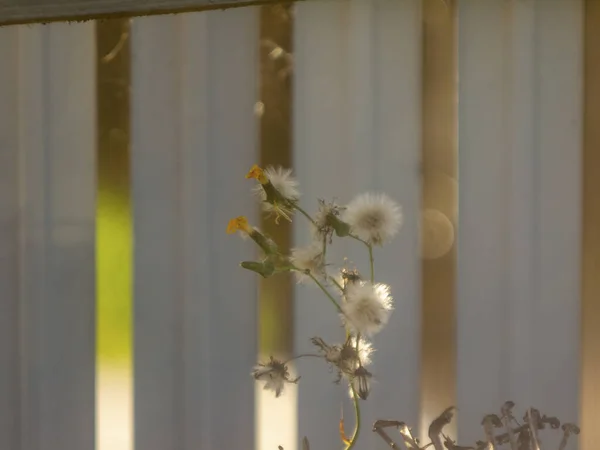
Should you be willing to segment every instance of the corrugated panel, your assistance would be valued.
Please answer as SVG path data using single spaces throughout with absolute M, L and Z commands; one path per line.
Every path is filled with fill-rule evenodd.
M 459 191 L 460 219 L 458 259 L 458 405 L 460 412 L 460 436 L 463 443 L 481 436 L 480 419 L 485 412 L 497 412 L 505 400 L 517 401 L 520 415 L 532 404 L 548 415 L 558 415 L 562 420 L 576 421 L 578 412 L 579 356 L 580 265 L 582 102 L 582 2 L 569 0 L 512 2 L 494 1 L 473 2 L 465 0 L 459 3 Z
M 253 8 L 221 12 L 135 19 L 132 26 L 132 189 L 135 242 L 134 344 L 135 400 L 135 446 L 141 450 L 216 448 L 246 448 L 254 443 L 254 385 L 249 373 L 256 359 L 256 338 L 257 278 L 239 267 L 239 262 L 253 257 L 255 250 L 252 244 L 224 234 L 230 217 L 245 214 L 256 224 L 256 204 L 250 193 L 250 182 L 243 177 L 257 158 L 257 123 L 254 113 L 257 92 L 258 10 Z
M 95 343 L 95 86 L 94 24 L 57 24 L 45 27 L 39 26 L 2 29 L 0 47 L 5 62 L 0 70 L 1 126 L 1 207 L 2 288 L 0 295 L 3 337 L 0 352 L 0 387 L 9 400 L 0 402 L 0 448 L 8 450 L 22 449 L 43 450 L 90 450 L 94 449 Z
M 396 301 L 396 309 L 389 324 L 373 341 L 377 349 L 372 369 L 377 380 L 369 399 L 361 404 L 363 415 L 363 430 L 356 448 L 385 448 L 385 443 L 370 430 L 370 425 L 378 418 L 395 418 L 418 426 L 419 404 L 420 268 L 418 226 L 420 204 L 421 68 L 421 1 L 358 0 L 347 2 L 310 2 L 297 4 L 295 28 L 295 78 L 294 165 L 302 185 L 304 206 L 313 213 L 317 208 L 317 198 L 334 199 L 343 204 L 355 195 L 368 190 L 385 191 L 404 207 L 405 223 L 400 235 L 388 246 L 375 250 L 376 279 L 391 284 Z M 299 434 L 308 436 L 314 448 L 335 448 L 341 446 L 338 431 L 340 404 L 344 402 L 346 429 L 351 433 L 354 423 L 353 412 L 346 387 L 333 385 L 333 376 L 322 363 L 300 360 L 297 370 L 302 377 L 299 386 Z M 295 339 L 298 354 L 311 349 L 309 339 L 315 335 L 334 342 L 345 339 L 336 312 L 320 291 L 312 286 L 298 286 L 296 293 Z M 331 261 L 341 265 L 345 256 L 364 273 L 368 273 L 368 254 L 364 246 L 354 240 L 336 240 L 328 253 Z M 308 227 L 302 217 L 297 217 L 295 234 L 297 246 L 308 243 Z

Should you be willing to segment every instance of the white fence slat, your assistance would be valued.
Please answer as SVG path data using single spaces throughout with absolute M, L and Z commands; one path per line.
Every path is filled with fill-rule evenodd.
M 225 234 L 227 220 L 243 213 L 256 224 L 256 204 L 249 191 L 250 183 L 243 176 L 257 159 L 257 125 L 253 110 L 257 97 L 258 11 L 255 7 L 229 11 L 134 19 L 132 38 L 132 163 L 135 241 L 135 342 L 135 447 L 144 450 L 215 448 L 243 448 L 254 443 L 254 383 L 249 374 L 256 357 L 256 334 L 257 278 L 239 267 L 239 262 L 253 257 L 255 250 L 251 244 Z
M 63 24 L 20 28 L 19 93 L 20 97 L 19 134 L 22 221 L 21 252 L 21 332 L 24 368 L 23 392 L 25 398 L 23 447 L 43 450 L 93 449 L 95 442 L 95 238 L 95 156 L 96 146 L 95 41 L 94 24 Z M 38 438 L 37 442 L 26 442 L 29 437 Z
M 19 202 L 18 155 L 18 123 L 16 111 L 18 110 L 17 82 L 18 76 L 16 68 L 18 57 L 18 28 L 0 28 L 0 58 L 5 64 L 0 71 L 0 287 L 0 364 L 0 420 L 0 450 L 20 449 L 19 426 L 20 400 L 19 393 L 19 348 L 18 344 L 19 304 L 19 265 Z
M 507 247 L 506 224 L 507 190 L 501 188 L 508 185 L 510 171 L 507 166 L 506 131 L 503 114 L 505 102 L 503 56 L 505 52 L 505 1 L 469 2 L 465 0 L 458 3 L 459 19 L 459 200 L 457 327 L 458 331 L 457 352 L 457 405 L 460 411 L 459 430 L 459 442 L 468 442 L 479 436 L 481 415 L 495 410 L 504 399 L 501 391 L 503 352 L 501 338 L 508 319 L 503 307 L 507 292 Z
M 14 427 L 7 434 L 9 441 L 0 441 L 1 449 L 69 450 L 94 448 L 95 406 L 95 145 L 95 48 L 93 24 L 55 24 L 4 29 L 1 46 L 5 63 L 0 71 L 2 106 L 2 184 L 7 189 L 2 189 L 2 278 L 11 277 L 2 291 L 2 304 L 12 322 L 7 331 L 11 335 L 0 352 L 1 358 L 18 358 L 20 362 L 10 367 L 2 366 L 2 389 L 11 388 L 8 407 L 15 407 L 12 411 L 0 410 L 1 427 L 9 419 Z
M 345 204 L 355 195 L 368 190 L 385 191 L 403 205 L 406 221 L 400 236 L 391 244 L 375 251 L 377 280 L 389 283 L 396 298 L 396 311 L 386 329 L 374 339 L 375 352 L 373 370 L 378 380 L 368 401 L 362 403 L 363 423 L 371 423 L 378 418 L 398 418 L 418 426 L 419 392 L 419 276 L 418 235 L 420 180 L 419 166 L 420 144 L 420 110 L 421 7 L 419 1 L 362 0 L 347 2 L 310 2 L 297 4 L 295 25 L 294 166 L 300 180 L 305 204 L 310 211 L 316 211 L 317 198 L 335 199 Z M 298 364 L 298 371 L 302 378 L 299 385 L 298 435 L 307 435 L 315 447 L 334 448 L 340 444 L 337 428 L 341 404 L 344 400 L 347 429 L 352 429 L 354 419 L 346 388 L 332 385 L 332 376 L 325 367 L 302 359 Z M 310 350 L 309 338 L 317 335 L 334 342 L 344 338 L 338 317 L 321 293 L 310 286 L 299 286 L 296 291 L 295 326 L 296 353 Z M 355 242 L 337 240 L 328 254 L 339 265 L 345 255 L 365 273 L 369 271 L 366 250 Z M 365 428 L 357 447 L 385 448 L 385 443 Z M 305 245 L 308 239 L 308 229 L 301 216 L 295 220 L 295 245 Z
M 559 0 L 551 4 L 538 0 L 537 5 L 536 38 L 539 66 L 537 75 L 539 124 L 537 129 L 539 146 L 539 191 L 538 230 L 539 292 L 536 298 L 535 359 L 535 403 L 568 421 L 577 421 L 579 412 L 580 352 L 580 317 L 582 184 L 583 106 L 583 0 Z
M 459 436 L 462 443 L 481 437 L 480 416 L 487 412 L 496 412 L 504 400 L 517 401 L 520 415 L 532 404 L 546 413 L 571 421 L 577 421 L 579 372 L 580 186 L 581 182 L 580 163 L 582 108 L 582 5 L 580 1 L 491 1 L 473 2 L 464 0 L 459 3 L 459 156 L 460 164 L 459 201 L 460 206 L 458 304 L 458 377 Z

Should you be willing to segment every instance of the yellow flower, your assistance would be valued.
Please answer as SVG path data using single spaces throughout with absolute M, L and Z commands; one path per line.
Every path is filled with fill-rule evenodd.
M 264 170 L 257 165 L 255 164 L 246 175 L 247 180 L 248 179 L 253 178 L 258 180 L 260 184 L 267 184 L 268 180 L 267 176 L 265 175 Z
M 248 234 L 250 234 L 252 230 L 250 226 L 246 217 L 244 216 L 240 216 L 230 220 L 226 230 L 228 234 L 232 234 L 238 231 L 242 231 Z

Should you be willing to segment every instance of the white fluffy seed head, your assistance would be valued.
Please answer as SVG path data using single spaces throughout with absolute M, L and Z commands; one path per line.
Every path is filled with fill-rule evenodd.
M 291 252 L 290 261 L 300 270 L 295 272 L 298 282 L 304 282 L 312 280 L 305 272 L 307 271 L 319 280 L 324 280 L 326 277 L 326 267 L 325 260 L 323 256 L 323 248 L 321 243 L 314 242 L 305 247 L 292 248 Z
M 300 196 L 300 193 L 298 189 L 300 183 L 292 175 L 292 169 L 285 169 L 280 166 L 276 167 L 270 166 L 263 171 L 265 175 L 281 196 L 290 201 L 294 202 L 298 200 Z M 267 212 L 272 212 L 274 209 L 274 205 L 266 202 L 267 196 L 261 184 L 257 184 L 254 188 L 254 191 L 262 203 L 263 210 Z
M 335 203 L 334 201 L 328 203 L 323 200 L 319 200 L 319 207 L 313 218 L 314 222 L 311 226 L 311 231 L 312 235 L 315 240 L 321 240 L 325 239 L 331 243 L 331 240 L 334 233 L 334 229 L 329 222 L 329 216 L 339 217 L 343 208 Z
M 403 220 L 402 211 L 401 207 L 388 196 L 382 193 L 365 193 L 354 198 L 346 207 L 343 213 L 342 220 L 350 225 L 353 234 L 365 241 L 374 245 L 382 245 L 389 240 L 400 230 Z
M 358 354 L 361 366 L 366 366 L 370 365 L 372 361 L 371 356 L 375 350 L 370 342 L 360 337 L 358 345 Z M 354 348 L 356 348 L 356 337 L 350 337 L 349 344 Z
M 342 319 L 355 335 L 359 333 L 366 336 L 372 336 L 380 331 L 387 323 L 393 308 L 393 300 L 390 294 L 388 286 L 384 284 L 359 283 L 347 286 L 345 296 L 346 301 L 341 303 L 342 314 L 341 315 Z

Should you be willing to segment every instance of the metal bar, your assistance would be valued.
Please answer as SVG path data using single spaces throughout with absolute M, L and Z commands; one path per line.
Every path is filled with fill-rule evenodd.
M 76 21 L 148 15 L 158 15 L 253 6 L 262 5 L 272 5 L 281 3 L 285 0 L 30 0 L 25 3 L 19 0 L 0 0 L 0 25 L 19 24 L 35 22 Z

